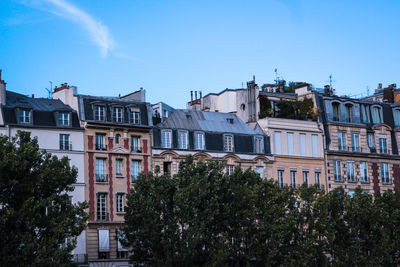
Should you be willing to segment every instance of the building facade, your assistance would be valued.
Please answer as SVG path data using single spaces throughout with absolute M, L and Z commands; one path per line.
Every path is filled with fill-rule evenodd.
M 154 171 L 158 169 L 163 173 L 169 175 L 173 175 L 177 173 L 179 168 L 179 162 L 185 159 L 187 155 L 192 155 L 196 161 L 221 160 L 226 161 L 226 172 L 231 174 L 237 165 L 243 169 L 251 168 L 256 171 L 262 177 L 271 177 L 271 165 L 273 158 L 270 153 L 270 149 L 269 138 L 263 132 L 252 129 L 234 114 L 201 111 L 195 110 L 177 110 L 167 119 L 153 128 L 153 161 L 152 168 Z
M 69 106 L 58 100 L 30 97 L 6 90 L 5 82 L 0 79 L 0 90 L 1 114 L 3 127 L 1 127 L 0 134 L 9 136 L 10 138 L 16 135 L 18 131 L 23 131 L 30 132 L 32 137 L 37 137 L 39 148 L 46 151 L 59 158 L 66 157 L 70 158 L 70 163 L 77 168 L 78 172 L 77 181 L 73 184 L 74 190 L 69 193 L 72 203 L 85 202 L 84 157 L 84 151 L 83 138 L 84 130 L 80 125 L 77 112 Z M 72 252 L 75 263 L 82 263 L 86 262 L 86 231 L 84 230 L 77 238 L 77 246 Z
M 376 191 L 385 191 L 389 189 L 400 189 L 400 159 L 398 151 L 400 116 L 399 105 L 386 102 L 376 102 L 335 96 L 328 91 L 323 94 L 317 94 L 319 108 L 322 110 L 321 119 L 324 125 L 326 152 L 326 159 L 327 177 L 329 189 L 341 186 L 351 195 L 356 187 L 360 186 L 365 192 L 372 193 Z
M 150 168 L 151 153 L 150 136 L 152 122 L 151 107 L 148 103 L 128 97 L 101 97 L 82 95 L 77 94 L 75 87 L 56 88 L 53 98 L 69 99 L 78 106 L 80 121 L 85 130 L 83 141 L 84 145 L 85 181 L 88 186 L 85 195 L 90 207 L 91 216 L 86 230 L 88 259 L 90 264 L 107 264 L 112 262 L 121 265 L 127 265 L 128 254 L 127 249 L 123 248 L 117 239 L 118 229 L 124 224 L 124 211 L 126 196 L 134 184 L 140 172 L 147 173 Z

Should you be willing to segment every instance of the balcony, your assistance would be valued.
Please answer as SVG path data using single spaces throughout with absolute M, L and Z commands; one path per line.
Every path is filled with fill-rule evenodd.
M 95 148 L 96 150 L 100 150 L 107 151 L 107 145 L 101 144 L 95 144 Z
M 72 142 L 60 142 L 60 150 L 71 151 L 72 149 Z
M 107 221 L 111 220 L 109 219 L 110 215 L 109 217 L 109 212 L 97 212 L 97 221 Z
M 108 181 L 108 174 L 96 174 L 96 182 L 103 183 L 107 183 Z

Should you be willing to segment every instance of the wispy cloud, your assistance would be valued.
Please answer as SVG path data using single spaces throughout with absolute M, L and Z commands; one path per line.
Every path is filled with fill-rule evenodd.
M 65 0 L 44 0 L 50 4 L 51 4 L 47 11 L 71 21 L 75 22 L 77 24 L 87 32 L 94 43 L 100 48 L 100 52 L 103 57 L 106 57 L 111 50 L 113 49 L 114 45 L 114 41 L 111 36 L 108 29 L 101 21 L 97 20 L 89 14 L 70 3 Z

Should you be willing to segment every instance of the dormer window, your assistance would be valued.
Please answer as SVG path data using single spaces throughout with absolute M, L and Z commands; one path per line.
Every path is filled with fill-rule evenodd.
M 353 105 L 349 104 L 347 104 L 345 105 L 346 109 L 346 122 L 352 122 L 353 120 Z
M 194 145 L 196 150 L 204 150 L 205 148 L 204 133 L 202 132 L 195 132 L 194 135 Z
M 19 122 L 22 123 L 31 123 L 30 114 L 30 110 L 28 109 L 19 109 Z
M 372 108 L 372 116 L 373 122 L 374 124 L 378 124 L 382 123 L 382 119 L 381 108 L 376 106 Z
M 224 151 L 229 152 L 233 152 L 234 147 L 234 143 L 233 136 L 234 135 L 226 134 L 224 136 Z
M 334 102 L 332 103 L 333 117 L 333 121 L 340 121 L 340 104 L 336 102 Z
M 264 152 L 264 144 L 263 140 L 264 141 L 262 136 L 256 136 L 254 140 L 255 140 L 255 153 L 259 154 L 263 154 Z
M 170 130 L 162 130 L 161 133 L 161 144 L 163 148 L 171 148 L 172 146 L 172 131 Z
M 104 121 L 105 119 L 105 106 L 96 105 L 95 108 L 94 113 L 94 117 L 96 121 Z
M 361 107 L 362 119 L 364 123 L 368 123 L 370 121 L 369 118 L 370 117 L 369 114 L 369 109 L 367 105 L 361 105 Z
M 123 108 L 121 107 L 114 107 L 113 110 L 113 121 L 116 122 L 120 123 L 123 122 Z
M 59 112 L 58 115 L 58 124 L 61 126 L 69 126 L 70 124 L 70 113 L 66 112 Z
M 183 149 L 187 149 L 188 147 L 188 132 L 183 130 L 179 130 L 178 133 L 178 148 Z
M 131 110 L 129 113 L 129 122 L 132 124 L 140 124 L 140 113 L 139 111 Z
M 393 110 L 394 116 L 394 120 L 395 126 L 400 126 L 400 109 L 395 109 Z
M 233 118 L 227 118 L 227 122 L 231 124 L 235 123 L 234 122 Z

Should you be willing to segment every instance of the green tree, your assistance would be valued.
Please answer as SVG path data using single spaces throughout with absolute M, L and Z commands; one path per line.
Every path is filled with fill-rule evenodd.
M 20 132 L 10 142 L 7 136 L 0 136 L 0 230 L 2 234 L 0 240 L 0 259 L 1 265 L 18 266 L 72 266 L 70 253 L 76 245 L 76 237 L 83 231 L 88 216 L 85 212 L 87 203 L 71 204 L 67 193 L 73 190 L 72 184 L 76 181 L 77 173 L 76 168 L 70 166 L 68 158 L 58 158 L 40 150 L 36 139 L 31 139 L 28 132 Z

